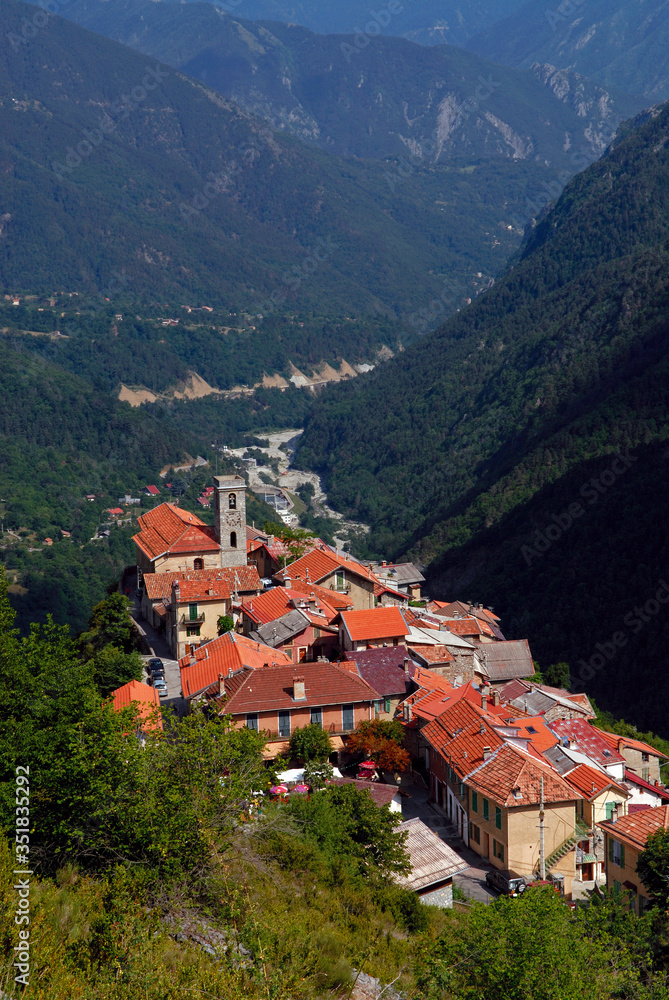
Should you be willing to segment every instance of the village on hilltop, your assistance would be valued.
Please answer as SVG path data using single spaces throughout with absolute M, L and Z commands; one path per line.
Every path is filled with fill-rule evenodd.
M 476 863 L 487 869 L 488 884 L 510 894 L 534 881 L 548 881 L 569 901 L 585 884 L 603 884 L 628 894 L 631 907 L 641 914 L 649 897 L 636 872 L 636 860 L 650 832 L 669 827 L 669 792 L 660 781 L 661 752 L 644 742 L 600 730 L 588 695 L 537 682 L 528 640 L 505 635 L 498 615 L 479 604 L 422 598 L 424 578 L 416 565 L 363 562 L 311 537 L 298 555 L 285 541 L 246 525 L 246 480 L 238 474 L 216 476 L 206 496 L 214 504 L 214 526 L 170 502 L 140 514 L 136 533 L 138 626 L 147 636 L 159 636 L 170 650 L 180 690 L 168 692 L 183 713 L 197 706 L 266 735 L 265 757 L 269 762 L 287 754 L 292 733 L 311 724 L 327 730 L 337 765 L 352 761 L 346 743 L 362 722 L 398 720 L 411 762 L 408 775 L 360 771 L 355 784 L 370 789 L 379 807 L 399 808 L 397 794 L 408 784 L 424 787 L 431 813 L 453 829 L 456 842 L 450 847 L 415 816 L 405 823 L 415 879 L 409 883 L 425 901 L 450 906 L 453 876 Z M 115 704 L 159 705 L 157 688 L 134 681 L 114 693 Z M 426 876 L 425 857 L 434 859 Z

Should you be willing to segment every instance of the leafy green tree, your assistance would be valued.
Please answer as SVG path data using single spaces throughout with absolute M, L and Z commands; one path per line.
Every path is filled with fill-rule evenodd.
M 291 758 L 299 762 L 326 762 L 333 749 L 328 733 L 315 723 L 304 727 L 295 729 L 290 738 L 290 750 Z
M 323 762 L 311 761 L 305 765 L 304 772 L 304 781 L 314 792 L 325 787 L 327 782 L 332 779 L 334 771 L 331 765 L 327 762 Z
M 294 817 L 303 827 L 305 836 L 317 843 L 328 856 L 344 858 L 363 876 L 405 873 L 410 870 L 407 856 L 404 848 L 405 834 L 397 832 L 395 828 L 402 818 L 385 808 L 378 808 L 367 791 L 359 791 L 352 782 L 340 786 L 332 785 L 307 800 L 296 796 L 291 797 L 288 807 Z
M 116 591 L 94 607 L 89 620 L 87 632 L 80 637 L 82 649 L 87 658 L 107 645 L 111 645 L 128 653 L 132 652 L 135 648 L 135 636 L 133 623 L 129 613 L 129 601 L 125 596 Z
M 235 625 L 233 617 L 229 615 L 220 615 L 217 620 L 217 630 L 219 636 L 224 634 L 233 630 Z
M 565 662 L 561 662 L 553 664 L 546 668 L 543 672 L 544 681 L 547 685 L 569 690 L 571 683 L 571 672 L 569 664 Z
M 639 854 L 636 871 L 647 890 L 652 903 L 664 911 L 669 911 L 669 830 L 660 829 L 650 835 L 647 840 L 645 849 Z
M 138 652 L 134 651 L 127 653 L 112 644 L 108 644 L 95 654 L 93 658 L 89 663 L 92 668 L 94 680 L 104 698 L 117 688 L 133 680 L 141 680 L 144 675 L 143 663 Z
M 288 526 L 274 522 L 266 522 L 264 526 L 265 532 L 273 535 L 278 538 L 284 543 L 288 550 L 288 556 L 283 557 L 284 565 L 289 562 L 299 559 L 304 555 L 315 536 L 309 531 L 303 528 L 292 528 Z

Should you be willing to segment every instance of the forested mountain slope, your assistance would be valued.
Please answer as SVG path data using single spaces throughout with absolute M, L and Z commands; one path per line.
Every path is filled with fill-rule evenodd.
M 274 134 L 218 94 L 141 55 L 54 16 L 39 30 L 32 22 L 45 12 L 10 0 L 0 0 L 0 12 L 8 43 L 0 47 L 0 162 L 3 178 L 0 247 L 0 279 L 5 291 L 69 291 L 101 293 L 180 303 L 196 297 L 243 311 L 279 290 L 289 309 L 296 304 L 331 312 L 413 312 L 441 286 L 435 272 L 495 273 L 518 238 L 503 224 L 501 200 L 485 207 L 473 222 L 469 206 L 480 199 L 475 178 L 463 175 L 468 188 L 453 206 L 447 197 L 446 182 L 428 172 L 416 176 L 401 199 L 384 178 L 385 165 L 349 163 Z M 318 280 L 296 280 L 290 271 L 314 252 L 318 254 Z M 527 175 L 520 172 L 503 196 L 520 199 Z M 122 287 L 116 275 L 127 275 Z
M 137 49 L 199 79 L 269 123 L 341 155 L 377 158 L 410 154 L 427 162 L 447 164 L 458 158 L 496 157 L 534 161 L 573 171 L 569 158 L 576 147 L 590 160 L 601 154 L 620 119 L 638 111 L 642 104 L 577 77 L 561 76 L 559 88 L 551 85 L 551 73 L 521 71 L 495 66 L 454 46 L 424 47 L 396 38 L 370 38 L 362 49 L 356 46 L 355 35 L 319 35 L 297 26 L 273 22 L 257 23 L 228 15 L 207 3 L 177 4 L 152 0 L 72 0 L 63 11 L 78 23 Z
M 666 479 L 663 442 L 667 433 L 667 349 L 669 345 L 669 106 L 665 106 L 603 158 L 570 183 L 554 209 L 534 230 L 518 261 L 495 287 L 432 336 L 364 382 L 326 393 L 310 420 L 299 455 L 301 463 L 325 473 L 334 503 L 373 525 L 372 545 L 389 556 L 407 552 L 431 566 L 431 583 L 440 596 L 479 597 L 460 588 L 485 581 L 485 596 L 524 624 L 532 641 L 534 625 L 541 640 L 535 654 L 574 660 L 604 638 L 636 603 L 645 601 L 664 568 L 657 532 L 663 523 L 662 498 L 648 486 Z M 546 557 L 521 550 L 573 501 L 581 503 L 584 514 L 567 545 L 550 543 Z M 587 625 L 564 624 L 549 600 L 557 590 L 563 594 L 562 608 L 587 601 Z M 611 694 L 614 667 L 624 678 L 637 647 L 631 640 L 624 657 L 621 652 L 609 669 L 606 690 Z M 538 574 L 552 568 L 554 586 L 539 599 Z M 606 505 L 590 501 L 599 494 L 590 479 L 604 473 Z M 663 620 L 657 616 L 643 634 L 645 643 L 656 642 Z M 509 518 L 512 555 L 501 544 L 502 518 Z M 575 538 L 584 536 L 593 558 L 583 563 Z M 616 455 L 629 453 L 628 465 L 616 463 Z M 488 536 L 497 539 L 494 548 L 481 544 Z M 632 515 L 635 530 L 623 532 Z
M 482 31 L 466 43 L 467 47 L 481 56 L 513 66 L 529 66 L 536 61 L 583 73 L 604 86 L 615 86 L 630 94 L 643 95 L 649 103 L 669 99 L 669 0 L 590 0 L 586 3 L 565 3 L 548 6 L 541 0 L 531 0 L 497 23 L 486 25 Z

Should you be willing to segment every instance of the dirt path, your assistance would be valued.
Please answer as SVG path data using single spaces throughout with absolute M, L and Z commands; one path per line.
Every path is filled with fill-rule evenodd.
M 272 478 L 273 483 L 294 493 L 300 485 L 310 483 L 314 488 L 313 506 L 315 514 L 338 521 L 340 526 L 334 536 L 338 544 L 342 544 L 346 539 L 349 532 L 358 533 L 368 533 L 369 526 L 346 518 L 328 505 L 327 497 L 320 478 L 317 474 L 292 468 L 291 463 L 304 429 L 293 429 L 261 435 L 270 442 L 268 447 L 258 449 L 279 462 L 279 476 L 267 465 L 247 466 L 247 473 L 250 485 L 255 488 L 265 485 L 260 477 L 260 473 Z M 231 451 L 236 456 L 241 458 L 246 449 L 242 448 Z M 286 451 L 281 449 L 280 445 L 285 445 Z

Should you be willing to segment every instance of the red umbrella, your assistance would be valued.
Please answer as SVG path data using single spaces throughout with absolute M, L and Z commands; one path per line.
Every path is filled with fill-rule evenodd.
M 309 793 L 310 789 L 306 784 L 301 783 L 294 786 L 293 791 L 301 794 Z
M 280 785 L 271 786 L 270 790 L 270 794 L 275 795 L 286 794 L 288 790 L 287 786 L 283 784 L 278 784 Z

